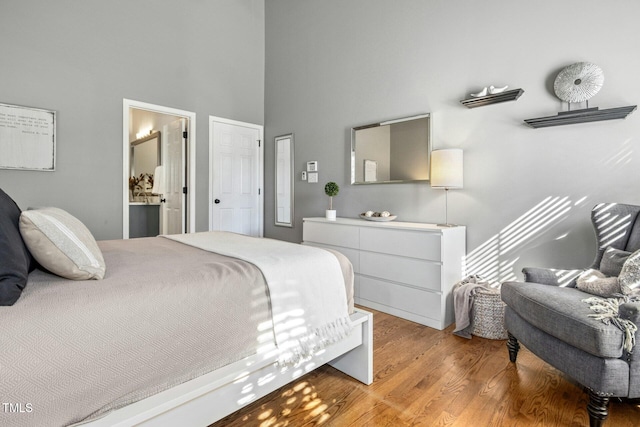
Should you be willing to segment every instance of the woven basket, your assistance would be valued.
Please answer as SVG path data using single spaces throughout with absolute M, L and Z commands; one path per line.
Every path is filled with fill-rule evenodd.
M 508 339 L 507 332 L 504 326 L 504 318 L 505 304 L 502 302 L 499 289 L 482 289 L 478 288 L 473 296 L 472 321 L 472 334 L 481 337 L 491 339 Z

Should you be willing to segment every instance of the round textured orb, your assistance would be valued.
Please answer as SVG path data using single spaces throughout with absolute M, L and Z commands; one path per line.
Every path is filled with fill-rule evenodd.
M 592 63 L 586 62 L 580 62 L 568 66 L 559 72 L 554 83 L 554 90 L 558 98 L 566 102 L 574 103 L 586 101 L 598 93 L 604 82 L 604 75 L 600 67 Z

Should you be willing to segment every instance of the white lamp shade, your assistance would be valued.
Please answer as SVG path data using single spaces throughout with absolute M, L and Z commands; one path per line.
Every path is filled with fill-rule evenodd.
M 431 170 L 430 181 L 431 187 L 438 188 L 444 188 L 448 189 L 463 188 L 463 149 L 442 149 L 440 150 L 435 150 L 431 152 Z

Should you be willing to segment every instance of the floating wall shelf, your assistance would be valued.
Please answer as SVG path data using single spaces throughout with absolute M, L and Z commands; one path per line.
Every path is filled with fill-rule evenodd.
M 524 93 L 524 89 L 513 89 L 515 90 L 506 91 L 501 93 L 488 95 L 480 97 L 476 97 L 463 100 L 459 101 L 468 108 L 474 108 L 488 105 L 498 103 L 509 101 L 515 101 Z
M 621 107 L 611 109 L 599 110 L 598 107 L 564 112 L 560 112 L 555 116 L 550 116 L 523 120 L 531 127 L 536 128 L 556 126 L 582 123 L 626 118 L 629 114 L 636 110 L 637 105 Z

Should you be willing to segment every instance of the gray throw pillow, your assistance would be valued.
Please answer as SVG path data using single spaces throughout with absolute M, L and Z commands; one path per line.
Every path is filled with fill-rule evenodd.
M 9 306 L 14 304 L 20 296 L 27 283 L 29 272 L 35 268 L 35 262 L 22 239 L 19 229 L 19 219 L 21 211 L 15 202 L 0 188 L 0 306 Z
M 620 250 L 612 247 L 608 247 L 605 251 L 601 260 L 599 268 L 600 271 L 607 276 L 619 276 L 623 266 L 626 261 L 631 254 L 631 252 Z
M 576 288 L 584 292 L 604 297 L 610 297 L 616 294 L 621 294 L 621 288 L 617 277 L 606 277 L 601 271 L 590 269 L 582 273 L 577 279 L 576 284 Z
M 629 256 L 627 260 L 624 264 L 618 278 L 620 283 L 622 293 L 626 295 L 640 292 L 640 249 Z
M 102 254 L 92 234 L 81 221 L 65 211 L 57 208 L 43 208 L 21 212 L 19 225 L 23 240 L 35 259 L 45 268 L 53 273 L 65 278 L 75 280 L 101 279 L 105 276 L 106 266 Z

